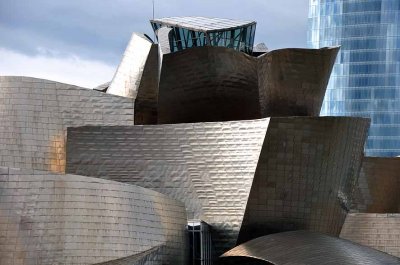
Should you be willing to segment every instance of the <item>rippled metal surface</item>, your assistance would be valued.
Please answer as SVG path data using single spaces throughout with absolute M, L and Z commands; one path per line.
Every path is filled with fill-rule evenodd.
M 2 76 L 0 80 L 0 166 L 18 167 L 30 169 L 47 170 L 55 172 L 65 172 L 65 131 L 68 126 L 96 125 L 134 125 L 134 106 L 132 99 L 110 95 L 89 89 L 42 79 L 24 77 Z
M 372 213 L 399 213 L 400 209 L 400 158 L 367 157 L 364 157 L 362 166 L 355 195 L 355 202 L 353 206 L 354 210 L 361 212 Z
M 134 107 L 135 109 L 135 124 L 157 124 L 157 108 L 158 96 L 159 74 L 159 66 L 160 62 L 159 49 L 159 45 L 153 44 L 148 55 L 143 71 L 142 75 L 138 89 Z
M 184 205 L 164 195 L 151 190 L 135 186 L 102 179 L 71 175 L 58 175 L 43 171 L 23 170 L 18 170 L 10 168 L 0 168 L 0 264 L 8 264 L 12 265 L 31 264 L 49 265 L 56 264 L 90 264 L 109 261 L 137 254 L 162 244 L 166 247 L 155 257 L 159 264 L 184 265 L 187 252 L 186 247 L 187 239 L 185 229 L 187 222 Z
M 159 89 L 158 116 L 158 123 L 176 123 L 254 119 L 273 116 L 318 116 L 334 61 L 339 48 L 307 49 L 292 49 L 274 50 L 256 58 L 228 48 L 220 47 L 197 47 L 163 56 L 163 61 Z
M 400 214 L 386 213 L 379 214 L 375 213 L 351 213 L 347 215 L 345 223 L 341 232 L 340 237 L 387 253 L 395 256 L 400 257 Z
M 162 65 L 159 89 L 158 116 L 158 123 L 173 123 L 223 121 L 261 118 L 258 100 L 258 92 L 256 59 L 242 52 L 238 52 L 233 49 L 221 47 L 198 47 L 164 55 Z
M 254 231 L 267 232 L 273 222 L 278 222 L 273 228 L 279 230 L 302 228 L 339 234 L 346 212 L 342 207 L 354 186 L 354 177 L 359 169 L 368 120 L 360 118 L 305 117 L 240 121 L 144 126 L 86 127 L 68 128 L 67 172 L 116 180 L 150 188 L 185 202 L 190 218 L 202 219 L 213 226 L 213 238 L 215 242 L 216 252 L 220 254 L 235 245 L 240 228 L 243 234 L 253 235 Z M 255 191 L 250 192 L 251 185 Z
M 254 238 L 271 233 L 303 229 L 327 233 L 335 236 L 339 236 L 347 211 L 347 206 L 350 202 L 363 155 L 363 148 L 369 123 L 369 119 L 337 117 L 290 117 L 286 118 L 271 118 L 267 133 L 259 159 L 256 172 L 247 204 L 246 211 L 240 231 L 238 242 L 241 243 Z
M 319 116 L 320 111 L 329 79 L 339 48 L 340 47 L 331 47 L 333 48 L 311 49 L 301 49 L 291 48 L 271 51 L 262 56 L 258 57 L 258 83 L 260 91 L 260 96 L 261 112 L 263 116 Z
M 135 254 L 131 256 L 123 258 L 95 264 L 93 265 L 163 265 L 161 257 L 163 249 L 163 246 L 158 246 L 142 252 L 138 254 Z
M 151 40 L 147 38 L 144 34 L 138 33 L 133 33 L 125 51 L 119 66 L 107 90 L 107 93 L 116 95 L 124 97 L 136 98 L 147 59 L 149 55 L 151 48 L 153 44 Z
M 247 257 L 260 260 L 276 265 L 302 264 L 313 265 L 337 264 L 344 265 L 396 265 L 400 264 L 400 259 L 373 249 L 356 244 L 349 241 L 314 232 L 302 231 L 293 231 L 274 234 L 257 238 L 240 245 L 222 255 L 225 259 L 229 259 L 233 257 Z
M 144 126 L 83 127 L 68 129 L 68 172 L 90 176 L 94 176 L 134 184 L 159 191 L 185 203 L 189 219 L 202 219 L 212 226 L 213 238 L 217 253 L 221 254 L 235 245 L 241 224 L 262 144 L 268 127 L 269 119 L 260 120 L 166 125 Z

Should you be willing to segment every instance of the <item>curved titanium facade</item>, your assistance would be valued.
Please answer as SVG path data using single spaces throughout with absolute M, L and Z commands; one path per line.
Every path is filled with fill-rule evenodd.
M 366 147 L 366 156 L 398 156 L 400 152 L 400 52 L 399 48 L 400 38 L 400 3 L 396 0 L 340 0 L 336 1 L 320 0 L 310 0 L 309 27 L 309 47 L 315 48 L 334 45 L 341 45 L 341 49 L 334 67 L 321 112 L 322 115 L 347 116 L 359 116 L 371 118 L 371 126 Z
M 369 213 L 400 213 L 400 158 L 390 158 L 368 157 L 364 157 L 358 181 L 358 186 L 356 190 L 354 207 L 357 211 Z
M 2 76 L 0 82 L 0 166 L 17 167 L 31 169 L 46 170 L 56 172 L 65 172 L 65 131 L 67 127 L 89 125 L 134 125 L 134 114 L 133 100 L 106 94 L 93 90 L 47 80 L 25 77 Z
M 142 252 L 138 254 L 135 254 L 131 256 L 119 259 L 93 264 L 96 265 L 154 265 L 152 264 L 157 265 L 161 262 L 160 258 L 162 254 L 163 248 L 162 246 L 157 246 Z M 185 265 L 187 264 L 182 264 Z
M 163 59 L 159 89 L 158 112 L 158 123 L 178 123 L 254 119 L 273 116 L 318 116 L 331 70 L 339 48 L 307 49 L 286 49 L 273 51 L 259 57 L 255 58 L 228 48 L 216 47 L 199 47 L 175 53 L 164 55 Z
M 153 44 L 149 52 L 146 62 L 144 66 L 143 71 L 138 88 L 136 97 L 134 105 L 135 110 L 134 112 L 135 116 L 134 118 L 135 124 L 157 124 L 157 111 L 158 95 L 159 73 L 159 65 L 161 60 L 159 54 L 159 45 Z
M 199 47 L 164 55 L 163 59 L 159 89 L 158 123 L 179 123 L 251 119 L 253 118 L 261 118 L 258 101 L 257 70 L 255 58 L 232 49 L 220 47 Z
M 352 199 L 352 195 L 363 156 L 363 148 L 369 123 L 368 119 L 356 118 L 334 117 L 315 118 L 311 117 L 289 117 L 287 118 L 271 118 L 267 133 L 260 156 L 240 232 L 238 242 L 241 243 L 257 237 L 272 233 L 302 229 L 326 233 L 335 236 L 339 235 Z
M 136 98 L 141 81 L 146 62 L 152 47 L 153 43 L 146 35 L 138 33 L 133 33 L 130 40 L 124 53 L 121 61 L 107 90 L 107 93 L 130 98 Z
M 120 183 L 112 181 L 73 175 L 55 175 L 50 173 L 30 170 L 25 171 L 8 168 L 0 168 L 0 229 L 2 233 L 0 240 L 0 264 L 91 264 L 113 260 L 137 254 L 163 244 L 165 248 L 158 257 L 159 264 L 185 264 L 186 247 L 186 215 L 183 204 L 154 191 L 135 186 Z
M 368 121 L 360 118 L 324 118 L 299 117 L 295 118 L 277 118 L 243 121 L 145 126 L 128 126 L 100 127 L 92 126 L 68 129 L 67 172 L 116 180 L 150 188 L 185 202 L 190 219 L 202 219 L 212 226 L 212 235 L 217 255 L 236 245 L 238 235 L 254 235 L 254 228 L 260 229 L 260 233 L 271 232 L 271 223 L 284 221 L 286 226 L 274 224 L 274 231 L 303 228 L 339 234 L 346 212 L 340 205 L 347 203 L 354 185 L 354 178 L 359 169 Z
M 319 116 L 319 114 L 331 71 L 339 48 L 333 48 L 311 49 L 290 49 L 274 50 L 258 57 L 258 82 L 262 117 L 273 116 Z
M 351 213 L 346 216 L 346 221 L 341 232 L 340 237 L 357 243 L 366 246 L 382 251 L 395 256 L 400 257 L 400 214 L 389 214 L 361 213 Z
M 145 126 L 90 127 L 68 128 L 68 172 L 78 172 L 83 175 L 100 177 L 133 184 L 156 190 L 173 198 L 185 202 L 188 214 L 188 219 L 199 219 L 203 220 L 212 226 L 213 243 L 217 253 L 221 254 L 235 245 L 241 224 L 262 145 L 268 127 L 269 119 L 242 121 Z
M 247 257 L 253 259 L 264 261 L 264 264 L 282 265 L 295 264 L 320 265 L 336 264 L 347 265 L 395 265 L 400 263 L 400 259 L 370 248 L 359 245 L 346 240 L 341 239 L 314 232 L 300 231 L 292 231 L 265 236 L 254 239 L 236 247 L 225 253 L 222 257 L 228 260 L 233 257 Z

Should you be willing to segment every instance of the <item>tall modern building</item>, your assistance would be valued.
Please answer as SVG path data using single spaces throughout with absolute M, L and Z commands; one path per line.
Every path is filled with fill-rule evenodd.
M 321 116 L 359 116 L 371 118 L 371 125 L 365 151 L 368 156 L 398 156 L 400 152 L 400 0 L 310 0 L 308 46 L 315 48 L 337 45 L 341 46 L 330 80 L 321 112 Z

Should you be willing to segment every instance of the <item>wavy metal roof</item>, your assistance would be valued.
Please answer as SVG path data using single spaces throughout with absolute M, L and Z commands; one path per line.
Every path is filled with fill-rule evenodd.
M 251 240 L 232 249 L 221 256 L 222 258 L 235 257 L 246 257 L 265 261 L 277 265 L 299 264 L 318 265 L 336 264 L 347 265 L 396 265 L 400 264 L 400 259 L 385 253 L 345 240 L 329 236 L 319 233 L 299 230 L 268 235 Z
M 195 31 L 207 32 L 224 30 L 231 29 L 248 26 L 256 23 L 255 21 L 251 21 L 237 20 L 218 18 L 196 17 L 169 17 L 165 18 L 149 20 L 153 23 L 160 23 L 168 26 L 184 28 Z

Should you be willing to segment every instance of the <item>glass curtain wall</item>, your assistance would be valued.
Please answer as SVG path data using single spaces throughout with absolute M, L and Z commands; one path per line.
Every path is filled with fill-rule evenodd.
M 230 30 L 205 32 L 195 31 L 183 28 L 177 27 L 172 27 L 172 39 L 170 39 L 171 52 L 173 52 L 189 48 L 200 46 L 220 46 L 225 47 L 232 48 L 236 50 L 251 54 L 253 49 L 255 32 L 256 28 L 256 24 L 254 24 L 246 27 L 242 27 Z M 157 23 L 151 23 L 154 31 L 155 31 L 164 25 Z
M 312 48 L 317 48 L 328 46 L 341 45 L 341 49 L 338 55 L 331 77 L 321 112 L 321 116 L 359 116 L 371 118 L 371 125 L 365 151 L 368 156 L 400 156 L 400 0 L 310 0 L 309 19 L 308 46 Z

